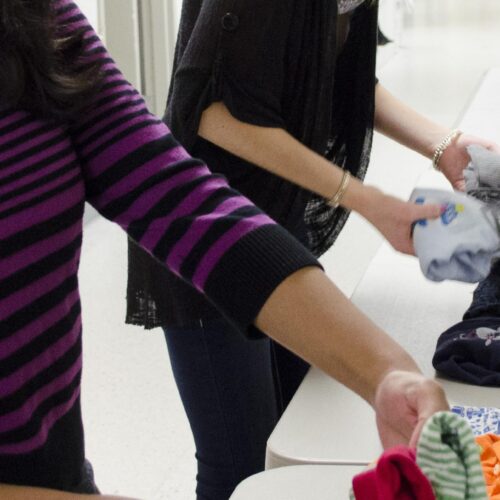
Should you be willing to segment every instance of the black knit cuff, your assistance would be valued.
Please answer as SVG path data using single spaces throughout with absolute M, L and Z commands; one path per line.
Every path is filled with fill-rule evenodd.
M 319 262 L 299 242 L 280 226 L 276 225 L 268 225 L 255 230 L 244 237 L 226 253 L 211 274 L 206 284 L 205 291 L 207 295 L 217 306 L 222 313 L 246 335 L 252 337 L 257 337 L 260 333 L 252 324 L 266 301 L 277 287 L 281 283 L 289 276 L 302 268 L 312 266 L 321 268 Z

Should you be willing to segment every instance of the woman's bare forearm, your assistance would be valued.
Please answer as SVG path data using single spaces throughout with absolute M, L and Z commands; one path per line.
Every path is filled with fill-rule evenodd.
M 314 268 L 306 268 L 292 275 L 277 288 L 265 304 L 257 319 L 256 325 L 274 339 L 356 392 L 371 404 L 373 404 L 377 388 L 385 376 L 390 372 L 396 370 L 419 372 L 419 368 L 408 353 L 357 309 L 325 275 L 321 270 Z
M 331 198 L 339 188 L 343 173 L 341 169 L 305 146 L 283 129 L 257 126 L 242 122 L 233 117 L 223 103 L 217 101 L 204 111 L 198 132 L 200 136 L 237 156 L 327 199 Z M 352 179 L 349 188 L 342 201 L 342 205 L 347 209 L 354 210 L 364 216 L 370 212 L 382 194 L 375 189 L 365 186 L 356 179 Z
M 241 122 L 233 117 L 223 103 L 218 102 L 211 105 L 203 114 L 199 130 L 200 136 L 228 151 L 262 168 L 330 200 L 340 188 L 344 172 L 338 167 L 300 143 L 283 129 L 256 126 Z M 374 187 L 366 186 L 356 178 L 351 179 L 340 203 L 343 207 L 357 212 L 375 226 L 394 248 L 404 253 L 413 254 L 413 245 L 410 237 L 412 224 L 415 220 L 438 217 L 440 207 L 427 205 L 418 207 L 386 195 Z
M 319 269 L 304 269 L 285 280 L 275 291 L 266 303 L 257 319 L 257 326 L 280 343 L 350 388 L 373 404 L 376 390 L 385 375 L 394 370 L 419 371 L 414 361 L 402 348 L 358 310 Z M 200 124 L 199 135 L 207 140 L 244 159 L 326 198 L 336 192 L 341 181 L 343 171 L 303 145 L 284 130 L 250 125 L 236 120 L 222 103 L 214 103 L 205 111 Z M 357 211 L 369 220 L 387 204 L 387 197 L 377 190 L 366 186 L 353 178 L 342 202 L 343 206 Z M 393 211 L 405 208 L 395 203 Z
M 401 101 L 380 84 L 376 86 L 375 101 L 375 126 L 376 130 L 405 146 L 421 154 L 427 158 L 431 159 L 436 148 L 440 143 L 449 133 L 450 129 L 436 123 L 417 112 L 412 108 Z
M 11 500 L 88 500 L 92 498 L 103 500 L 134 500 L 123 497 L 103 495 L 88 495 L 69 493 L 50 489 L 38 488 L 0 484 L 0 499 Z

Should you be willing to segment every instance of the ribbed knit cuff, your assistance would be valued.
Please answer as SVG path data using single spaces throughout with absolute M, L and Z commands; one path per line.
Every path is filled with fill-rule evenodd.
M 302 268 L 312 266 L 321 268 L 319 262 L 299 242 L 280 226 L 276 225 L 268 225 L 255 230 L 244 237 L 227 252 L 212 272 L 206 284 L 205 291 L 210 298 L 218 307 L 221 312 L 246 335 L 252 337 L 257 337 L 261 334 L 252 324 L 266 301 L 277 287 L 281 283 L 289 276 Z

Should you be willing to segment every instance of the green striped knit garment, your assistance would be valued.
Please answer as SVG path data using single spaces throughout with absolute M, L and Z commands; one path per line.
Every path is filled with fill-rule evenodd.
M 467 422 L 457 415 L 450 412 L 439 412 L 430 418 L 424 426 L 417 448 L 417 463 L 432 484 L 437 500 L 487 500 L 486 488 L 480 461 L 479 448 L 475 442 L 473 434 Z

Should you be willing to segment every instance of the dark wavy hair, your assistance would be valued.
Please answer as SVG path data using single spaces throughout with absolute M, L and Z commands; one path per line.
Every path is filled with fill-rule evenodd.
M 44 118 L 69 119 L 84 108 L 89 99 L 97 92 L 102 78 L 100 62 L 85 61 L 84 31 L 73 32 L 69 35 L 61 33 L 56 24 L 53 0 L 0 0 L 0 104 L 4 107 L 17 107 L 28 110 Z

